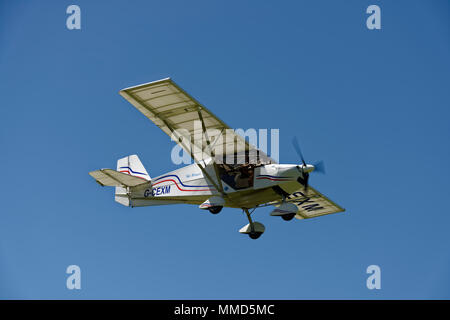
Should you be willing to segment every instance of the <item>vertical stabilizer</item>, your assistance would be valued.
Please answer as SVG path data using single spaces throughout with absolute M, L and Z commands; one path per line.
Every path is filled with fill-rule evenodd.
M 117 161 L 117 171 L 137 177 L 150 182 L 151 179 L 145 168 L 137 155 L 131 155 L 126 157 L 122 158 Z M 116 187 L 115 196 L 115 201 L 125 206 L 130 206 L 130 199 L 128 195 L 129 193 L 129 188 L 121 187 Z

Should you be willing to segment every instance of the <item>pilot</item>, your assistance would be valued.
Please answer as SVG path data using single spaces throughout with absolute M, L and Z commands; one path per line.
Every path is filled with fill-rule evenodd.
M 248 169 L 248 167 L 244 166 L 240 168 L 239 167 L 239 172 L 236 174 L 235 179 L 236 187 L 237 189 L 242 188 L 246 188 L 250 186 L 249 180 L 250 176 Z

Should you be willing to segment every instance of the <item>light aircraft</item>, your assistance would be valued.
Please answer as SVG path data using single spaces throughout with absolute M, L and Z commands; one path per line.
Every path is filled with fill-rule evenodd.
M 125 206 L 136 207 L 176 204 L 193 204 L 214 214 L 219 213 L 223 207 L 241 208 L 250 222 L 238 231 L 254 239 L 258 239 L 265 230 L 264 224 L 252 220 L 251 215 L 257 207 L 274 206 L 271 216 L 277 216 L 287 221 L 294 219 L 305 219 L 345 211 L 341 207 L 323 195 L 308 184 L 310 172 L 323 172 L 323 162 L 307 165 L 295 137 L 292 143 L 301 159 L 301 164 L 278 164 L 234 131 L 169 78 L 123 89 L 119 93 L 128 101 L 167 134 L 185 151 L 192 157 L 195 163 L 154 178 L 150 177 L 137 155 L 131 155 L 117 160 L 117 170 L 109 169 L 96 170 L 89 173 L 101 186 L 115 186 L 115 201 Z

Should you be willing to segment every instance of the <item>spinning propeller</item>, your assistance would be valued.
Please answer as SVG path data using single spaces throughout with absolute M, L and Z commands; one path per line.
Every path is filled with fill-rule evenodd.
M 324 174 L 325 172 L 325 168 L 324 163 L 323 161 L 319 161 L 315 163 L 312 165 L 308 165 L 305 160 L 303 156 L 302 152 L 297 139 L 295 136 L 292 141 L 294 148 L 299 156 L 302 162 L 302 166 L 297 166 L 297 168 L 302 174 L 303 178 L 299 177 L 297 182 L 299 182 L 305 186 L 305 191 L 306 193 L 308 187 L 309 173 L 313 171 Z

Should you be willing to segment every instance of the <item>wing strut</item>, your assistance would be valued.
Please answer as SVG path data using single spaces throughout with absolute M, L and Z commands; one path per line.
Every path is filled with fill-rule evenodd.
M 198 112 L 199 117 L 201 121 L 202 125 L 203 134 L 205 135 L 207 145 L 210 149 L 210 153 L 216 177 L 219 184 L 219 188 L 218 190 L 222 195 L 226 195 L 223 189 L 222 181 L 221 181 L 217 164 L 215 161 L 215 155 L 214 151 L 211 147 L 211 143 L 208 135 L 207 132 L 203 117 L 201 113 L 201 107 L 199 107 Z
M 226 194 L 224 193 L 220 178 L 217 169 L 215 161 L 214 163 L 214 167 L 216 174 L 217 177 L 220 184 L 220 188 L 211 177 L 202 166 L 198 163 L 194 157 L 192 157 L 202 172 L 214 186 L 222 195 L 226 197 Z M 176 132 L 170 124 L 165 119 L 161 119 L 161 120 L 164 124 L 171 132 L 175 137 Z M 192 154 L 192 145 L 190 149 L 183 141 L 185 139 L 179 139 L 181 137 L 176 137 L 178 139 L 178 143 L 180 143 L 185 150 L 187 150 L 191 149 L 191 156 Z M 134 96 L 134 100 L 135 100 L 147 110 L 154 115 L 154 112 L 145 106 L 140 99 L 135 98 Z M 198 112 L 202 123 L 202 127 L 205 134 L 206 130 L 204 122 L 200 111 L 201 107 L 199 106 Z M 208 144 L 209 146 L 209 140 L 207 137 Z
M 227 195 L 224 193 L 220 178 L 218 176 L 218 180 L 220 184 L 220 188 L 211 177 L 201 165 L 197 161 L 194 157 L 192 157 L 197 165 L 200 169 L 202 172 L 207 178 L 222 195 L 226 197 Z M 174 131 L 172 127 L 165 121 L 164 122 L 164 123 L 174 135 L 178 140 L 178 144 L 179 142 L 185 150 L 189 150 L 189 149 L 184 142 L 184 141 L 183 137 L 176 137 L 176 131 Z M 192 154 L 192 146 L 190 149 Z M 204 126 L 203 121 L 202 122 L 202 126 Z M 205 162 L 204 165 L 206 166 Z M 214 165 L 216 165 L 215 162 Z M 183 139 L 178 139 L 181 138 Z

